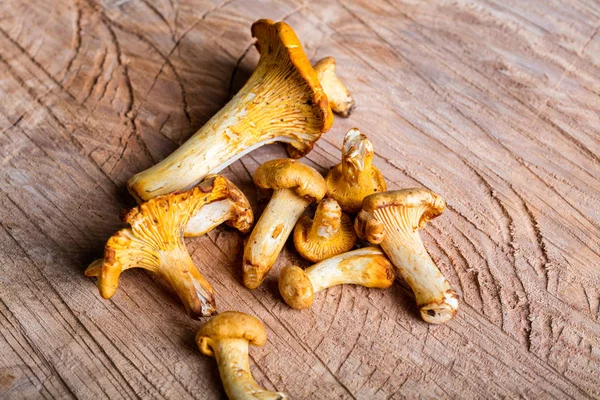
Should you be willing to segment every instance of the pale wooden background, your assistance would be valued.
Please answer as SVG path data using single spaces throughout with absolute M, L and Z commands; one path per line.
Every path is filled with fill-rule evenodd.
M 418 318 L 408 291 L 398 284 L 388 291 L 339 286 L 318 295 L 312 310 L 293 312 L 278 297 L 274 272 L 263 287 L 251 292 L 240 285 L 241 236 L 223 227 L 204 237 L 187 240 L 189 252 L 216 290 L 219 311 L 233 309 L 255 314 L 266 323 L 269 340 L 265 347 L 251 349 L 252 369 L 259 384 L 286 392 L 295 399 L 342 398 L 600 398 L 600 3 L 589 0 L 386 1 L 382 0 L 341 1 L 77 0 L 3 0 L 0 11 L 0 398 L 223 398 L 215 362 L 198 352 L 192 339 L 201 322 L 193 320 L 142 271 L 127 271 L 112 301 L 101 300 L 92 280 L 82 276 L 86 265 L 101 254 L 106 239 L 120 226 L 118 211 L 132 204 L 123 184 L 132 175 L 164 157 L 215 113 L 241 85 L 258 60 L 248 28 L 259 17 L 284 20 L 294 27 L 312 61 L 332 55 L 356 99 L 358 109 L 347 121 L 339 118 L 304 161 L 323 172 L 339 161 L 342 136 L 349 127 L 359 127 L 372 138 L 377 153 L 375 164 L 385 173 L 391 189 L 420 185 L 440 193 L 448 202 L 448 210 L 422 233 L 431 255 L 463 297 L 457 318 L 444 326 L 428 326 Z M 223 172 L 246 192 L 258 212 L 257 194 L 249 176 L 262 161 L 286 155 L 282 146 L 274 145 L 252 153 Z M 290 246 L 273 271 L 288 263 L 301 263 Z

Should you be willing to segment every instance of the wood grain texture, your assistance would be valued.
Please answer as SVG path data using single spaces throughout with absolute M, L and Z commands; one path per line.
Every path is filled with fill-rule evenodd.
M 193 337 L 201 322 L 189 320 L 180 306 L 141 271 L 127 271 L 113 300 L 101 300 L 93 281 L 82 276 L 84 267 L 100 254 L 107 238 L 120 227 L 119 211 L 133 204 L 123 185 L 130 176 L 165 157 L 214 114 L 241 85 L 259 59 L 248 29 L 257 18 L 284 20 L 294 27 L 312 62 L 326 56 L 336 57 L 339 73 L 355 97 L 358 108 L 348 120 L 339 119 L 303 161 L 323 172 L 339 161 L 342 138 L 347 129 L 357 126 L 373 140 L 376 152 L 374 163 L 386 176 L 390 189 L 423 185 L 445 197 L 449 209 L 422 232 L 426 248 L 463 298 L 457 318 L 444 326 L 428 326 L 419 319 L 408 289 L 397 283 L 388 291 L 339 286 L 318 294 L 313 308 L 299 313 L 286 306 L 277 294 L 276 271 L 291 263 L 304 265 L 289 244 L 264 286 L 252 292 L 240 286 L 241 236 L 227 227 L 186 241 L 194 260 L 215 288 L 218 309 L 248 312 L 263 320 L 269 333 L 267 346 L 251 349 L 252 369 L 260 385 L 282 391 L 297 399 L 338 398 L 600 398 L 600 26 L 600 6 L 592 0 L 557 1 L 467 0 L 433 2 L 370 0 L 351 1 L 131 0 L 0 1 L 0 398 L 223 398 L 215 362 L 196 351 Z M 249 154 L 223 172 L 246 192 L 257 212 L 265 205 L 251 183 L 251 173 L 265 160 L 286 155 L 282 146 L 271 145 Z

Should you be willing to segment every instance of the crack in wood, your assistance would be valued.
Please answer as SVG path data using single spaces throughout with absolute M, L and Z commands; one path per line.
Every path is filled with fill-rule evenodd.
M 201 54 L 193 58 L 202 72 L 214 61 L 201 55 L 215 52 L 231 59 L 231 74 L 223 80 L 223 70 L 205 89 L 232 94 L 234 82 L 254 43 L 236 32 L 259 15 L 291 21 L 301 36 L 312 35 L 313 58 L 322 50 L 335 57 L 360 106 L 349 120 L 339 119 L 304 161 L 322 171 L 337 163 L 343 132 L 352 126 L 363 127 L 376 145 L 375 164 L 385 171 L 391 189 L 418 185 L 433 188 L 448 200 L 448 212 L 426 230 L 423 237 L 434 258 L 463 294 L 458 316 L 445 326 L 429 327 L 417 319 L 409 289 L 401 283 L 386 292 L 350 287 L 325 290 L 311 309 L 298 313 L 281 302 L 274 285 L 248 292 L 238 281 L 242 240 L 228 227 L 189 242 L 193 258 L 215 287 L 219 309 L 238 309 L 258 315 L 266 324 L 270 340 L 264 348 L 252 350 L 251 362 L 260 384 L 284 389 L 294 398 L 503 397 L 599 397 L 600 370 L 600 279 L 592 267 L 600 262 L 600 246 L 592 239 L 600 234 L 600 221 L 594 213 L 600 188 L 595 168 L 600 163 L 595 115 L 600 65 L 596 52 L 600 15 L 590 0 L 566 4 L 535 1 L 516 4 L 492 1 L 441 3 L 424 8 L 407 1 L 283 2 L 272 0 L 250 12 L 242 1 L 212 0 L 200 11 L 185 1 L 106 2 L 61 0 L 64 12 L 44 14 L 45 8 L 25 2 L 0 4 L 0 109 L 1 196 L 0 263 L 6 273 L 0 277 L 0 353 L 0 378 L 6 365 L 18 365 L 9 395 L 17 388 L 41 397 L 145 397 L 210 398 L 223 397 L 214 360 L 199 355 L 192 338 L 200 322 L 186 320 L 179 304 L 156 286 L 147 275 L 132 273 L 112 301 L 101 300 L 93 283 L 82 278 L 80 262 L 98 252 L 115 221 L 95 227 L 128 200 L 114 197 L 129 176 L 153 162 L 150 152 L 171 145 L 171 131 L 187 135 L 198 115 L 204 116 L 218 103 L 189 87 L 194 75 L 180 59 L 192 38 Z M 257 211 L 250 174 L 263 160 L 282 155 L 281 146 L 264 146 L 223 171 L 237 178 Z M 277 264 L 305 264 L 286 246 Z M 164 98 L 174 103 L 162 114 Z

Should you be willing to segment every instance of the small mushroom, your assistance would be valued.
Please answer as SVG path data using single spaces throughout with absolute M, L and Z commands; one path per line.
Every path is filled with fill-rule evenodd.
M 229 195 L 227 198 L 207 204 L 200 208 L 195 214 L 191 216 L 185 229 L 184 236 L 189 237 L 201 236 L 212 230 L 217 226 L 224 223 L 238 230 L 243 233 L 247 233 L 251 229 L 253 222 L 253 215 L 250 203 L 242 191 L 238 188 L 233 183 L 229 182 Z
M 363 206 L 355 221 L 355 227 L 359 237 L 375 244 L 379 244 L 395 266 L 397 273 L 408 283 L 415 295 L 422 319 L 428 323 L 439 324 L 446 322 L 455 316 L 459 303 L 458 296 L 433 261 L 424 246 L 417 230 L 426 225 L 430 220 L 439 216 L 445 208 L 445 201 L 438 195 L 428 190 L 416 188 L 373 194 L 364 199 Z
M 372 163 L 373 153 L 373 146 L 370 140 L 356 128 L 352 128 L 346 134 L 343 142 L 342 157 L 342 163 L 330 169 L 326 177 L 327 187 L 327 196 L 335 199 L 340 205 L 343 211 L 355 215 L 361 208 L 363 199 L 368 195 L 386 190 L 386 184 L 383 175 Z
M 262 164 L 255 172 L 253 178 L 255 185 L 264 189 L 274 189 L 273 194 L 267 206 L 255 226 L 245 245 L 243 261 L 243 277 L 244 285 L 250 289 L 258 287 L 275 262 L 292 230 L 302 214 L 311 203 L 321 200 L 325 194 L 326 187 L 323 177 L 314 169 L 306 165 L 291 159 L 275 159 Z
M 349 216 L 343 212 L 337 202 L 331 198 L 325 198 L 318 205 L 315 213 L 314 220 L 307 216 L 303 216 L 298 222 L 295 227 L 293 237 L 295 246 L 299 254 L 304 258 L 313 262 L 317 262 L 352 249 L 356 241 L 356 235 L 354 230 L 353 223 Z
M 266 342 L 266 331 L 261 321 L 254 316 L 234 311 L 226 311 L 213 317 L 201 327 L 196 336 L 196 342 L 201 352 L 206 355 L 216 359 L 224 388 L 229 400 L 282 400 L 288 398 L 284 393 L 268 391 L 258 385 L 251 374 L 248 357 L 248 345 L 263 346 Z
M 317 75 L 323 89 L 328 98 L 331 109 L 343 117 L 348 117 L 352 112 L 355 106 L 355 102 L 343 82 L 335 75 L 336 63 L 334 57 L 326 57 L 317 62 L 313 67 Z
M 257 67 L 242 89 L 216 114 L 188 140 L 170 155 L 154 166 L 133 176 L 128 182 L 128 189 L 134 197 L 145 200 L 177 190 L 183 190 L 192 186 L 208 175 L 219 172 L 244 155 L 264 145 L 276 142 L 286 143 L 289 155 L 296 159 L 309 152 L 322 133 L 327 132 L 333 123 L 333 114 L 328 104 L 328 99 L 319 82 L 318 77 L 305 54 L 298 38 L 290 26 L 283 22 L 276 23 L 270 20 L 262 19 L 252 24 L 251 33 L 257 39 L 256 47 L 261 54 Z
M 304 270 L 296 266 L 289 266 L 282 269 L 278 283 L 280 292 L 285 302 L 291 307 L 298 310 L 310 308 L 314 301 L 314 294 L 329 287 L 342 284 L 355 284 L 371 288 L 388 288 L 393 284 L 394 278 L 393 267 L 386 257 L 378 248 L 368 247 L 344 253 L 322 261 Z
M 191 216 L 208 203 L 229 198 L 232 189 L 228 180 L 217 175 L 204 181 L 196 187 L 183 193 L 174 193 L 155 198 L 128 211 L 121 218 L 131 226 L 115 233 L 107 242 L 104 252 L 104 259 L 94 261 L 85 271 L 86 276 L 98 277 L 97 285 L 102 297 L 107 299 L 112 297 L 117 290 L 119 278 L 122 272 L 131 268 L 144 268 L 156 274 L 161 281 L 167 282 L 181 300 L 190 316 L 194 318 L 212 315 L 216 312 L 213 289 L 196 267 L 187 251 L 183 238 L 185 229 Z

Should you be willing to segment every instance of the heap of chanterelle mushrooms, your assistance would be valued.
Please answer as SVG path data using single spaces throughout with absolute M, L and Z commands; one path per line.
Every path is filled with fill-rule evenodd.
M 440 196 L 426 189 L 387 190 L 383 175 L 373 164 L 374 149 L 370 140 L 356 128 L 350 129 L 343 140 L 341 163 L 332 167 L 325 177 L 312 167 L 290 158 L 267 161 L 254 172 L 253 180 L 258 189 L 271 191 L 271 199 L 255 226 L 251 206 L 243 192 L 224 177 L 216 174 L 244 155 L 263 145 L 278 142 L 286 143 L 290 157 L 298 158 L 309 152 L 321 135 L 329 130 L 333 122 L 333 111 L 347 118 L 354 107 L 354 101 L 345 85 L 335 74 L 335 60 L 329 56 L 312 66 L 293 30 L 286 23 L 260 19 L 251 28 L 260 57 L 255 71 L 241 90 L 181 147 L 156 165 L 131 177 L 127 187 L 140 205 L 122 214 L 122 218 L 129 226 L 118 231 L 106 243 L 103 258 L 95 261 L 87 268 L 85 274 L 96 278 L 101 296 L 108 299 L 115 295 L 121 273 L 130 268 L 148 269 L 177 296 L 189 314 L 195 318 L 212 316 L 217 313 L 214 290 L 195 265 L 185 246 L 184 237 L 202 236 L 224 222 L 244 234 L 251 231 L 245 242 L 242 260 L 243 284 L 250 289 L 259 288 L 290 236 L 300 256 L 315 264 L 306 269 L 291 265 L 282 269 L 279 278 L 280 293 L 285 302 L 294 309 L 310 308 L 318 292 L 339 284 L 351 284 L 384 289 L 392 285 L 395 276 L 401 277 L 413 291 L 423 320 L 433 324 L 443 323 L 454 317 L 458 307 L 458 296 L 427 252 L 417 231 L 443 212 L 446 203 Z M 216 358 L 226 393 L 232 399 L 285 399 L 285 394 L 264 390 L 254 380 L 249 369 L 248 344 L 262 346 L 266 341 L 266 329 L 256 317 L 228 310 L 214 317 L 197 332 L 197 343 L 202 353 Z M 357 237 L 373 245 L 364 248 Z

